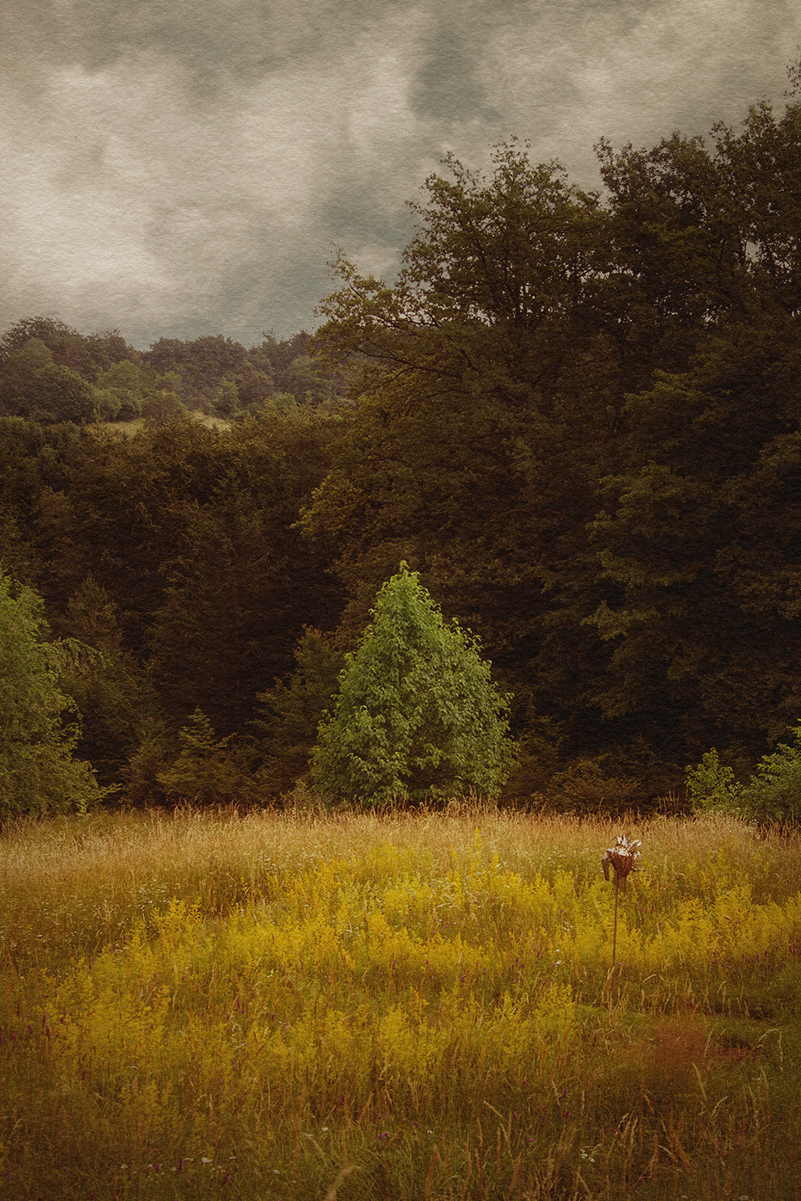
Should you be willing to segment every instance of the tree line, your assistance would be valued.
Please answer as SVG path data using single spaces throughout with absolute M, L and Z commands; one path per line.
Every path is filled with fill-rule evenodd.
M 145 352 L 137 352 L 116 329 L 85 336 L 55 318 L 33 317 L 20 320 L 0 338 L 0 414 L 44 423 L 129 422 L 143 417 L 155 423 L 187 416 L 190 410 L 228 419 L 266 409 L 293 410 L 302 404 L 324 406 L 343 394 L 343 381 L 337 373 L 325 372 L 311 353 L 310 336 L 304 331 L 278 342 L 272 333 L 265 335 L 260 345 L 249 348 L 219 334 L 187 340 L 160 338 Z
M 338 289 L 322 303 L 318 333 L 246 350 L 228 339 L 162 340 L 138 355 L 116 331 L 84 338 L 54 321 L 22 320 L 0 342 L 0 562 L 5 573 L 41 595 L 53 639 L 70 639 L 96 653 L 74 654 L 61 682 L 81 716 L 79 750 L 108 782 L 122 779 L 131 797 L 185 794 L 204 763 L 217 773 L 196 792 L 280 794 L 306 775 L 323 713 L 331 707 L 346 652 L 356 647 L 381 587 L 406 562 L 444 614 L 477 635 L 505 694 L 519 753 L 506 792 L 527 796 L 554 780 L 565 795 L 608 795 L 626 777 L 645 793 L 674 786 L 712 744 L 734 773 L 744 773 L 798 719 L 801 516 L 801 108 L 796 67 L 783 111 L 757 103 L 736 130 L 719 124 L 706 139 L 675 134 L 650 149 L 598 147 L 602 191 L 582 191 L 554 164 L 534 164 L 521 141 L 498 145 L 485 175 L 452 158 L 426 183 L 416 231 L 394 284 L 364 276 L 343 258 Z M 134 437 L 117 440 L 108 425 L 130 414 L 146 420 Z M 215 429 L 185 418 L 190 408 L 225 419 Z

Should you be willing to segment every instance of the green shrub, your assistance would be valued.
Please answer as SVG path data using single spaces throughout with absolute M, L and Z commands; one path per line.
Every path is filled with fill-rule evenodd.
M 741 807 L 741 790 L 736 781 L 734 772 L 731 768 L 720 763 L 717 750 L 713 748 L 702 756 L 701 762 L 697 765 L 687 767 L 686 783 L 693 807 L 696 811 L 709 811 L 724 812 L 736 810 Z
M 796 822 L 801 811 L 801 721 L 792 731 L 794 744 L 779 744 L 774 752 L 763 757 L 749 781 L 743 785 L 737 782 L 733 770 L 721 764 L 716 750 L 712 749 L 703 756 L 700 765 L 687 768 L 687 784 L 694 807 L 700 810 L 732 813 L 757 821 Z
M 779 744 L 774 752 L 763 757 L 747 789 L 747 797 L 751 814 L 758 820 L 797 821 L 801 812 L 801 721 L 791 732 L 793 736 L 793 744 Z

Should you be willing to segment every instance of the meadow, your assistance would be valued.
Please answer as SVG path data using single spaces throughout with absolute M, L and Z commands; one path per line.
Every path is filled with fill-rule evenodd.
M 241 814 L 191 811 L 106 814 L 9 824 L 0 838 L 0 1198 L 159 1199 L 215 1197 L 256 1201 L 344 1201 L 544 1198 L 655 1201 L 786 1201 L 801 1196 L 801 837 L 719 816 L 622 822 L 541 816 L 461 805 L 439 812 L 377 814 L 296 809 Z M 642 840 L 642 860 L 619 896 L 615 967 L 611 964 L 616 893 L 600 871 L 603 854 L 619 833 Z

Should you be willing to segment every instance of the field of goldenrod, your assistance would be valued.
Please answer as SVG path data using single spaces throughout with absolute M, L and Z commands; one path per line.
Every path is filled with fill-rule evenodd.
M 464 809 L 447 813 L 399 814 L 124 815 L 18 825 L 0 838 L 0 1198 L 221 1198 L 350 1201 L 387 1198 L 608 1198 L 781 1201 L 801 1196 L 801 838 L 756 831 L 733 820 L 649 821 L 625 831 L 642 840 L 642 860 L 618 899 L 616 966 L 611 971 L 615 889 L 602 878 L 601 859 L 619 826 Z

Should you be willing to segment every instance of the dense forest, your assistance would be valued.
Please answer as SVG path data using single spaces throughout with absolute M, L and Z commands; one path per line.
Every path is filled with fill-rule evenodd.
M 707 139 L 674 134 L 651 149 L 598 147 L 602 190 L 582 192 L 556 164 L 534 165 L 520 141 L 498 145 L 486 176 L 451 158 L 427 181 L 416 233 L 391 286 L 339 261 L 340 288 L 320 305 L 320 329 L 247 349 L 228 338 L 162 339 L 139 353 L 115 330 L 85 336 L 49 317 L 20 319 L 0 340 L 0 568 L 42 600 L 48 639 L 62 647 L 60 686 L 78 711 L 77 753 L 126 798 L 276 796 L 305 778 L 319 722 L 383 582 L 407 562 L 445 614 L 476 634 L 506 694 L 519 753 L 506 794 L 524 797 L 554 781 L 566 791 L 592 780 L 644 797 L 682 784 L 685 767 L 713 745 L 735 772 L 745 772 L 801 715 L 801 175 L 800 68 L 793 68 L 786 106 L 755 105 L 736 130 L 718 125 Z

